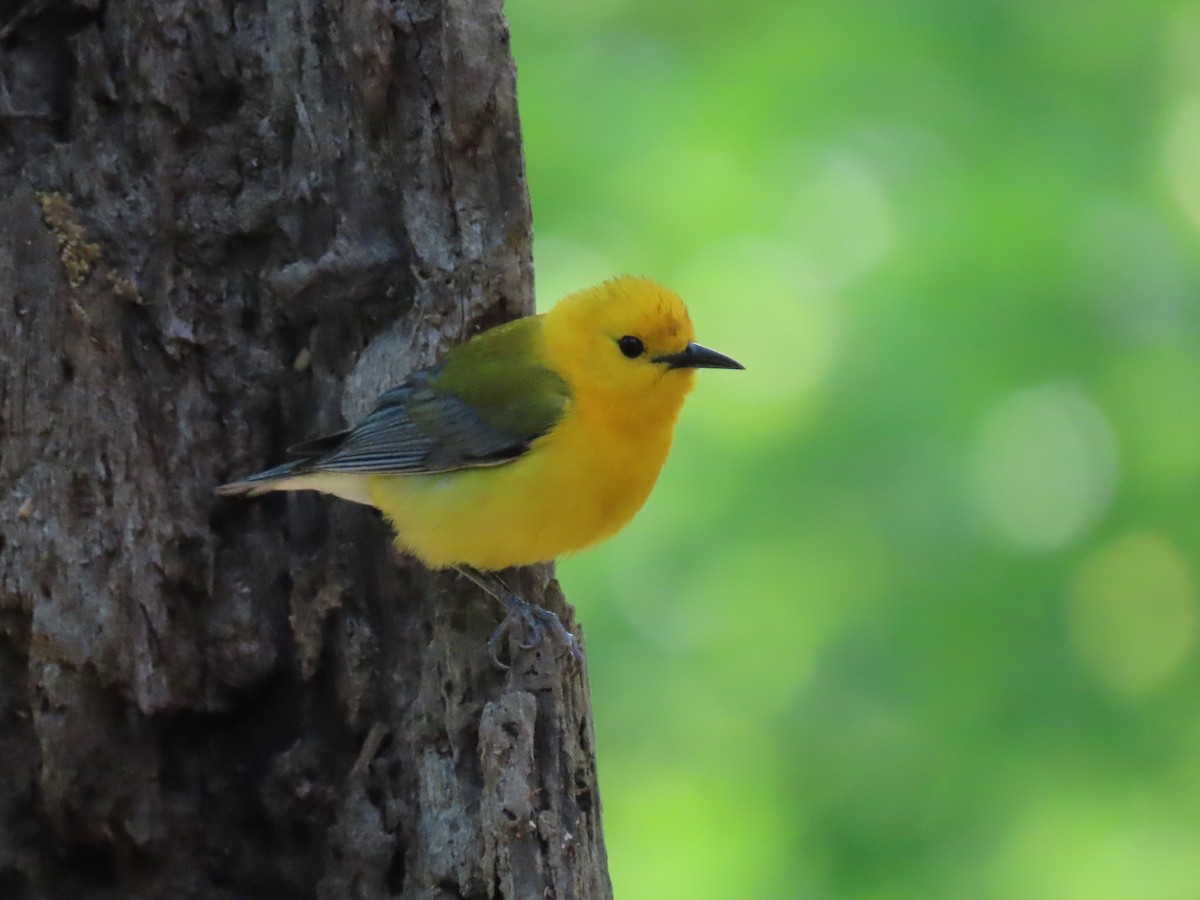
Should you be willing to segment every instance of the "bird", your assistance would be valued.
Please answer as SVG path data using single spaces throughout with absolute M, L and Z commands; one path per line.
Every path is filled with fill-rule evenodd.
M 688 309 L 678 294 L 648 278 L 623 275 L 568 295 L 547 311 L 495 326 L 452 348 L 441 362 L 418 371 L 380 396 L 371 412 L 350 429 L 295 445 L 291 461 L 216 488 L 217 495 L 256 495 L 272 491 L 314 490 L 377 508 L 394 528 L 395 546 L 433 569 L 456 569 L 504 603 L 508 613 L 488 643 L 492 662 L 503 669 L 497 649 L 504 634 L 516 626 L 526 629 L 521 648 L 536 647 L 549 627 L 579 656 L 578 645 L 553 614 L 508 592 L 495 573 L 508 568 L 550 561 L 594 545 L 622 529 L 645 503 L 667 458 L 675 426 L 698 369 L 744 369 L 735 359 L 697 343 Z

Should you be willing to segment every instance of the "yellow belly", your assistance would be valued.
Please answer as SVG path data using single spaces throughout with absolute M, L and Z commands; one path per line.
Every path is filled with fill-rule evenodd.
M 464 565 L 493 570 L 551 560 L 601 541 L 623 527 L 645 502 L 666 458 L 671 443 L 671 426 L 637 433 L 635 441 L 628 435 L 598 435 L 595 422 L 585 428 L 579 420 L 568 419 L 538 441 L 520 458 L 499 466 L 428 475 L 370 476 L 368 489 L 373 504 L 387 516 L 397 533 L 396 545 L 434 568 Z

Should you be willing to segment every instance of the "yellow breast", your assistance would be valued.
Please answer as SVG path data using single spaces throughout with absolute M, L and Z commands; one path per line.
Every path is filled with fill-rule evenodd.
M 651 425 L 618 422 L 587 406 L 573 408 L 550 433 L 537 440 L 527 454 L 502 466 L 427 475 L 372 476 L 368 485 L 372 502 L 390 519 L 397 533 L 397 546 L 418 556 L 428 566 L 439 568 L 463 564 L 486 570 L 544 562 L 589 546 L 608 537 L 625 525 L 645 502 L 668 455 L 675 418 Z

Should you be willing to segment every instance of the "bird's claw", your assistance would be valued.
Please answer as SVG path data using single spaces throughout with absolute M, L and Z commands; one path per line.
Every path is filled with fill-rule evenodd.
M 521 627 L 523 636 L 517 645 L 521 650 L 533 650 L 545 640 L 547 629 L 568 648 L 572 667 L 582 665 L 583 653 L 573 634 L 565 628 L 556 614 L 540 606 L 526 601 L 515 595 L 510 595 L 503 601 L 508 612 L 488 641 L 488 652 L 493 666 L 502 671 L 510 669 L 511 665 L 500 660 L 499 650 L 504 638 L 515 627 Z
M 497 669 L 503 671 L 509 670 L 512 666 L 501 660 L 499 654 L 500 646 L 504 638 L 514 625 L 515 620 L 510 613 L 502 620 L 488 640 L 488 654 L 493 666 Z

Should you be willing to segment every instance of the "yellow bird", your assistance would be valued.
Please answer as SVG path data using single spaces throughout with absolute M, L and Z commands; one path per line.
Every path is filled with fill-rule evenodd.
M 317 490 L 378 508 L 394 526 L 397 546 L 431 567 L 490 571 L 548 561 L 595 544 L 622 529 L 645 502 L 668 455 L 677 418 L 699 368 L 743 369 L 734 359 L 697 344 L 686 306 L 678 295 L 648 279 L 623 276 L 565 297 L 551 311 L 496 326 L 453 348 L 442 363 L 420 371 L 380 397 L 373 411 L 352 429 L 291 448 L 296 460 L 216 489 L 219 494 L 260 494 L 268 491 Z M 566 635 L 552 614 L 508 596 L 504 604 L 530 631 L 526 647 L 541 639 L 539 621 Z M 507 618 L 490 643 L 494 662 L 496 642 L 512 623 Z

